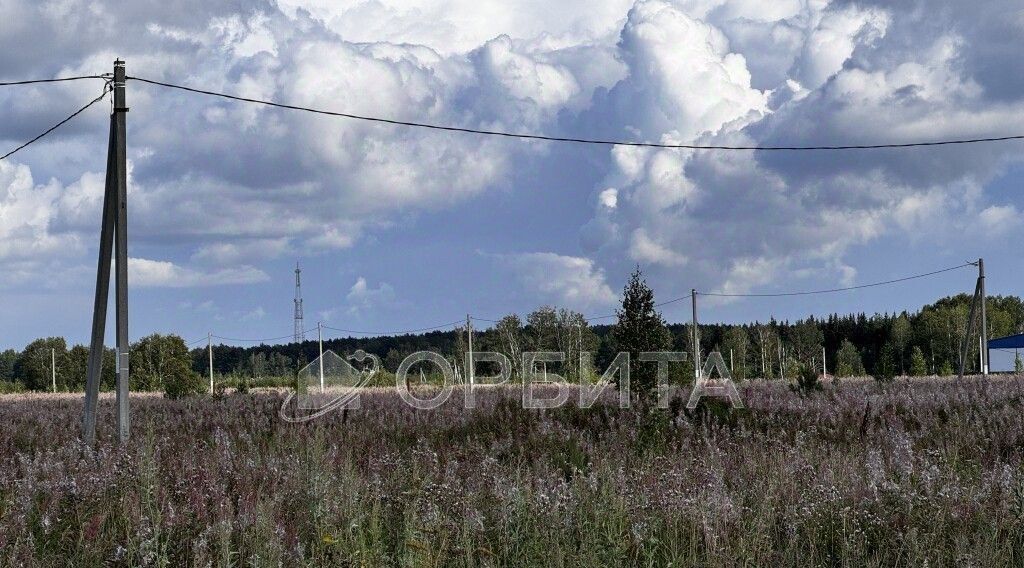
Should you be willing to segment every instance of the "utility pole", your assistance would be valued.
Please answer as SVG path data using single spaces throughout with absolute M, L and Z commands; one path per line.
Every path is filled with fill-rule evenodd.
M 470 386 L 473 386 L 475 382 L 475 376 L 473 360 L 473 330 L 471 317 L 468 313 L 466 319 L 467 324 L 468 340 L 468 349 L 469 353 L 467 375 Z
M 103 354 L 112 253 L 116 253 L 115 270 L 116 334 L 115 364 L 117 372 L 116 398 L 118 439 L 123 444 L 129 437 L 129 365 L 127 279 L 127 213 L 126 116 L 127 111 L 125 89 L 126 74 L 124 61 L 117 59 L 114 64 L 113 82 L 113 111 L 110 124 L 105 188 L 101 226 L 99 256 L 86 389 L 83 422 L 83 442 L 91 447 L 95 443 L 96 411 Z
M 826 354 L 826 350 L 824 346 L 822 348 L 822 359 L 823 373 L 823 377 L 828 378 L 827 371 Z
M 989 375 L 989 357 L 988 340 L 986 296 L 984 258 L 979 258 L 978 263 L 979 275 L 980 301 L 982 351 L 981 362 L 981 369 L 984 376 Z
M 215 392 L 214 375 L 213 362 L 212 339 L 212 332 L 208 332 L 208 364 L 209 370 L 210 392 L 212 396 Z
M 980 311 L 979 372 L 984 376 L 989 375 L 989 359 L 986 300 L 984 262 L 983 258 L 979 258 L 977 262 L 972 264 L 978 267 L 979 271 L 974 295 L 968 317 L 967 328 L 961 344 L 959 356 L 959 378 L 963 378 L 965 371 L 970 335 L 974 325 L 976 312 Z
M 58 392 L 57 391 L 56 379 L 55 368 L 55 349 L 51 347 L 51 368 L 52 388 L 54 393 Z
M 318 321 L 317 325 L 319 357 L 318 360 L 320 388 L 321 393 L 323 393 L 325 388 L 324 371 L 323 349 L 322 334 L 322 322 Z
M 692 338 L 694 358 L 694 371 L 695 379 L 699 380 L 702 374 L 698 327 L 697 308 L 697 293 L 695 289 L 691 289 L 692 311 Z

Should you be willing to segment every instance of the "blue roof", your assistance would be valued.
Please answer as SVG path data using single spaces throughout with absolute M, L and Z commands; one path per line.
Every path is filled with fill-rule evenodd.
M 1018 334 L 1016 335 L 993 339 L 988 341 L 988 347 L 995 349 L 1009 349 L 1024 348 L 1024 334 Z

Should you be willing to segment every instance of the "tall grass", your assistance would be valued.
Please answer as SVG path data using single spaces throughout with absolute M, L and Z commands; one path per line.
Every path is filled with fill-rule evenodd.
M 102 398 L 98 448 L 92 451 L 79 445 L 80 398 L 54 395 L 13 395 L 0 398 L 0 565 L 71 565 L 228 566 L 232 565 L 585 566 L 603 565 L 762 566 L 1021 565 L 1024 561 L 1024 471 L 1024 379 L 899 381 L 887 386 L 852 380 L 808 396 L 763 381 L 739 387 L 748 410 L 740 415 L 704 412 L 671 416 L 661 436 L 644 436 L 640 413 L 619 409 L 612 394 L 592 409 L 523 410 L 518 389 L 481 389 L 475 410 L 463 410 L 459 396 L 435 411 L 410 410 L 391 392 L 374 391 L 363 397 L 361 410 L 340 411 L 308 424 L 285 424 L 276 416 L 284 395 L 268 393 L 172 401 L 149 395 L 133 398 L 133 440 L 123 448 L 113 445 L 113 400 Z

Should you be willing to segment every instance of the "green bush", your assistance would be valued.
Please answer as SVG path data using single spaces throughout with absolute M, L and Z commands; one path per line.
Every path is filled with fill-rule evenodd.
M 13 394 L 25 392 L 25 387 L 22 383 L 14 381 L 0 381 L 0 394 Z
M 207 387 L 199 375 L 189 370 L 166 376 L 164 379 L 164 393 L 166 398 L 173 399 L 179 399 L 189 396 L 203 394 L 207 392 Z
M 796 382 L 789 386 L 793 391 L 805 396 L 821 390 L 823 388 L 816 370 L 813 365 L 805 364 L 800 364 L 796 374 Z

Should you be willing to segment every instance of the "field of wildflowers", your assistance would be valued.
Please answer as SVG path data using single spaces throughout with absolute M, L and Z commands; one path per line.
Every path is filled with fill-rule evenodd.
M 255 565 L 564 566 L 632 565 L 769 566 L 996 566 L 1024 564 L 1024 378 L 899 380 L 887 385 L 851 380 L 805 397 L 780 384 L 755 381 L 739 386 L 748 410 L 728 414 L 708 405 L 693 415 L 678 413 L 652 427 L 640 411 L 619 409 L 613 393 L 590 409 L 523 410 L 517 388 L 485 389 L 477 394 L 477 409 L 464 410 L 460 396 L 434 411 L 412 410 L 389 391 L 364 395 L 360 410 L 339 411 L 307 424 L 287 424 L 277 416 L 285 394 L 264 392 L 172 401 L 146 394 L 133 398 L 133 438 L 124 448 L 113 445 L 113 400 L 101 401 L 100 445 L 91 451 L 78 443 L 81 399 L 73 395 L 11 395 L 0 397 L 0 566 L 116 565 L 201 566 Z

